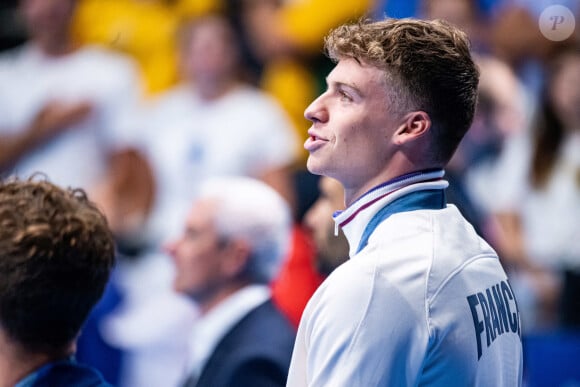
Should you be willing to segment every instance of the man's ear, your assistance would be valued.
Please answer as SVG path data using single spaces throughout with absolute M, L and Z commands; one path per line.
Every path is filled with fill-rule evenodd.
M 224 247 L 227 252 L 227 258 L 222 261 L 222 269 L 227 276 L 231 277 L 235 277 L 244 271 L 251 253 L 251 248 L 246 241 L 239 239 L 230 239 Z
M 424 135 L 430 130 L 432 122 L 428 114 L 423 111 L 408 112 L 401 120 L 401 122 L 394 134 L 394 143 L 398 145 L 402 145 L 410 141 L 412 141 Z

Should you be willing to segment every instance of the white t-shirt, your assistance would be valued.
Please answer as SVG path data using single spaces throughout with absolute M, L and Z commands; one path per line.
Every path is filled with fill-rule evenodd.
M 93 105 L 93 109 L 87 118 L 65 130 L 45 143 L 37 147 L 20 159 L 9 173 L 25 178 L 38 171 L 45 173 L 52 182 L 61 185 L 88 188 L 96 182 L 104 173 L 109 152 L 130 142 L 132 135 L 123 131 L 127 127 L 123 124 L 140 95 L 141 91 L 135 66 L 123 56 L 95 47 L 84 47 L 61 57 L 48 57 L 33 45 L 29 44 L 3 54 L 0 59 L 0 136 L 12 135 L 26 129 L 36 115 L 48 102 L 72 103 L 87 101 Z
M 240 86 L 217 100 L 210 102 L 203 101 L 190 85 L 178 87 L 166 93 L 147 107 L 142 117 L 142 149 L 151 162 L 158 185 L 157 202 L 152 216 L 154 230 L 163 230 L 163 235 L 174 234 L 183 224 L 183 215 L 189 208 L 201 180 L 211 176 L 226 175 L 240 175 L 258 177 L 267 171 L 291 164 L 295 160 L 297 139 L 287 115 L 273 99 L 257 89 L 246 86 Z
M 529 133 L 524 133 L 509 139 L 495 171 L 495 189 L 491 192 L 495 199 L 491 201 L 489 210 L 493 212 L 513 212 L 519 214 L 521 219 L 524 244 L 527 254 L 534 264 L 550 269 L 580 269 L 580 185 L 578 181 L 580 168 L 580 130 L 569 134 L 563 141 L 562 148 L 553 170 L 545 187 L 539 190 L 531 186 L 529 177 L 533 146 Z
M 448 205 L 443 209 L 424 209 L 395 213 L 379 224 L 369 238 L 366 247 L 330 275 L 309 301 L 300 323 L 287 386 L 333 387 L 364 386 L 520 386 L 522 381 L 522 352 L 519 315 L 516 303 L 505 273 L 495 252 L 479 237 L 454 206 Z M 365 195 L 334 219 L 342 225 L 352 250 L 356 250 L 366 225 L 377 211 L 409 193 L 442 188 L 442 181 L 420 182 L 437 176 L 426 174 L 417 178 L 383 186 Z

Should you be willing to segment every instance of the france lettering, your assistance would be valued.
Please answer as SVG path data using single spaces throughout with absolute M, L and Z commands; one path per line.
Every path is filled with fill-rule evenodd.
M 488 347 L 500 336 L 506 334 L 516 334 L 521 337 L 520 317 L 518 307 L 512 289 L 507 280 L 498 283 L 488 288 L 481 292 L 469 295 L 467 299 L 472 314 L 477 345 L 478 361 L 483 353 L 483 343 Z

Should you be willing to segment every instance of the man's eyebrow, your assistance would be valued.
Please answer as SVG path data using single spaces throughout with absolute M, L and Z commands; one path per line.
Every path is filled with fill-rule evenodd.
M 364 96 L 364 94 L 356 85 L 349 83 L 345 82 L 333 81 L 329 81 L 328 76 L 326 79 L 327 86 L 331 86 L 331 85 L 338 88 L 346 88 L 353 91 L 354 92 L 359 96 Z
M 185 229 L 185 233 L 189 235 L 191 235 L 198 234 L 200 230 L 195 227 L 190 226 L 186 226 Z

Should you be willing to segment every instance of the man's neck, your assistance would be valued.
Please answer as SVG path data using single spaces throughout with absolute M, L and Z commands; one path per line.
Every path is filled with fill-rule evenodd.
M 220 81 L 203 83 L 205 82 L 194 83 L 194 87 L 196 87 L 201 98 L 206 102 L 211 102 L 219 99 L 226 95 L 236 88 L 241 84 L 234 79 L 225 79 Z
M 49 57 L 58 57 L 67 55 L 75 51 L 78 47 L 69 39 L 60 39 L 38 38 L 34 40 L 34 45 L 45 55 Z
M 48 356 L 33 354 L 29 354 L 11 343 L 6 341 L 2 334 L 0 339 L 0 387 L 12 387 L 18 382 L 43 365 L 49 362 Z
M 213 294 L 211 298 L 198 302 L 198 306 L 200 311 L 200 315 L 202 316 L 206 314 L 226 299 L 235 293 L 249 284 L 247 281 L 236 281 L 222 287 L 220 290 Z
M 0 387 L 14 387 L 15 384 L 44 365 L 61 358 L 55 356 L 43 353 L 32 353 L 26 350 L 12 340 L 6 337 L 5 332 L 0 329 Z

